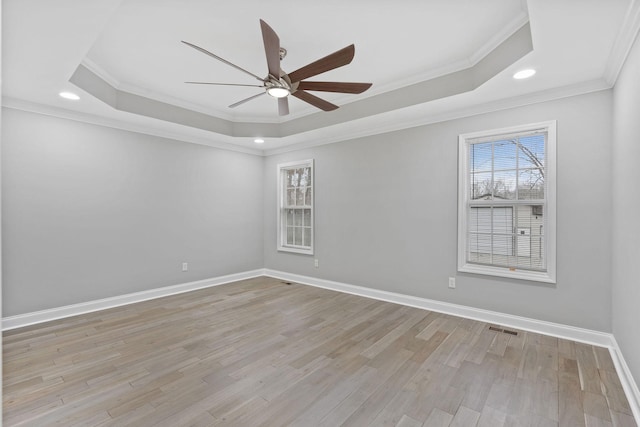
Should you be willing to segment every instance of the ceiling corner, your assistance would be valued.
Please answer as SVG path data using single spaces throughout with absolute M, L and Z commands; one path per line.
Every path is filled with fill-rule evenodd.
M 614 85 L 630 51 L 640 32 L 640 0 L 631 0 L 630 4 L 623 23 L 617 36 L 608 59 L 605 71 L 604 78 L 610 86 Z

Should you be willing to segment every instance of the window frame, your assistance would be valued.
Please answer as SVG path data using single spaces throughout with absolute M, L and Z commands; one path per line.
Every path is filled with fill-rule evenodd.
M 310 255 L 314 255 L 315 231 L 314 214 L 315 196 L 314 158 L 277 164 L 277 183 L 278 187 L 277 194 L 277 251 Z M 311 246 L 305 246 L 290 245 L 286 243 L 286 237 L 287 230 L 283 223 L 287 218 L 282 216 L 285 209 L 290 209 L 286 205 L 286 191 L 284 191 L 285 175 L 287 170 L 302 168 L 310 167 L 311 183 L 311 204 L 309 208 L 311 212 L 310 223 L 310 228 Z
M 555 120 L 548 121 L 469 133 L 459 135 L 458 154 L 458 252 L 457 267 L 459 272 L 535 281 L 556 284 L 556 189 L 557 185 L 556 164 L 556 153 L 557 137 Z M 545 130 L 547 134 L 545 145 L 545 186 L 544 199 L 545 220 L 544 248 L 546 267 L 546 271 L 537 271 L 493 265 L 486 265 L 467 262 L 468 228 L 470 208 L 470 184 L 469 173 L 471 140 L 482 138 L 499 140 L 500 136 L 504 135 L 530 132 L 536 130 Z M 495 203 L 496 207 L 502 203 Z

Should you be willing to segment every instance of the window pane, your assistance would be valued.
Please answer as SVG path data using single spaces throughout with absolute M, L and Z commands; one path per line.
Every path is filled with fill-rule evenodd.
M 298 206 L 303 206 L 304 204 L 304 188 L 298 188 L 296 191 L 296 200 L 295 204 Z
M 519 138 L 518 154 L 519 168 L 544 168 L 545 160 L 544 150 L 545 140 L 545 136 L 541 134 L 537 135 L 529 136 Z
M 492 193 L 492 176 L 491 171 L 487 173 L 474 173 L 470 174 L 470 181 L 471 199 L 474 200 L 482 199 L 483 200 L 487 199 L 491 199 Z
M 490 262 L 490 257 L 482 257 L 481 254 L 491 254 L 491 236 L 487 234 L 483 234 L 469 233 L 469 253 L 471 261 L 479 261 Z
M 304 231 L 303 236 L 303 245 L 306 246 L 311 246 L 311 229 L 310 227 L 306 227 L 302 230 Z
M 518 227 L 516 230 L 517 244 L 516 249 L 516 253 L 518 257 L 531 257 L 531 229 L 528 227 Z
M 494 144 L 494 170 L 507 169 L 516 169 L 516 146 L 515 141 L 496 141 Z
M 290 187 L 295 187 L 297 184 L 296 170 L 294 169 L 290 169 L 286 171 L 287 177 L 287 185 Z
M 304 212 L 304 226 L 311 226 L 311 209 L 305 209 Z
M 287 227 L 287 235 L 286 242 L 288 245 L 292 245 L 294 242 L 294 227 Z
M 305 170 L 306 184 L 307 186 L 311 186 L 312 184 L 312 178 L 311 169 L 310 167 L 306 167 Z
M 469 222 L 469 231 L 476 233 L 491 233 L 491 207 L 473 207 L 470 209 Z
M 521 205 L 517 207 L 516 231 L 517 245 L 516 244 L 517 258 L 517 267 L 531 269 L 541 269 L 544 267 L 542 242 L 543 224 L 542 205 Z
M 305 168 L 300 168 L 296 170 L 297 178 L 297 186 L 303 186 L 306 184 L 303 184 Z
M 294 220 L 293 225 L 296 226 L 301 226 L 302 224 L 302 211 L 297 209 L 296 208 L 294 216 Z
M 529 200 L 544 199 L 544 176 L 541 170 L 537 169 L 526 169 L 524 170 L 520 170 L 518 174 L 518 199 L 523 200 Z
M 515 207 L 516 216 L 515 214 L 515 223 L 514 227 L 519 228 L 526 227 L 531 228 L 532 222 L 532 206 L 528 205 L 519 205 Z
M 288 189 L 287 192 L 287 202 L 286 200 L 287 206 L 295 206 L 295 189 Z
M 516 193 L 516 177 L 517 175 L 515 169 L 510 171 L 500 171 L 494 172 L 494 176 L 493 189 L 494 199 L 498 199 L 509 200 L 515 199 Z
M 497 235 L 493 234 L 493 244 L 492 246 L 494 255 L 498 255 L 509 256 L 513 255 L 513 235 Z M 506 264 L 507 262 L 506 258 L 502 260 L 502 264 Z
M 470 164 L 472 172 L 483 171 L 490 171 L 492 168 L 492 142 L 486 143 L 479 143 L 470 145 Z
M 491 209 L 492 213 L 493 225 L 493 234 L 507 234 L 511 235 L 513 232 L 513 208 L 509 207 L 495 207 Z
M 307 186 L 311 184 L 310 179 L 310 168 L 305 168 L 300 170 L 301 176 L 300 181 L 300 185 L 303 186 Z
M 288 209 L 286 215 L 286 225 L 293 225 L 294 215 L 294 210 L 292 209 Z
M 305 203 L 303 203 L 307 206 L 311 206 L 312 204 L 312 188 L 310 187 L 309 186 L 306 190 L 305 199 Z
M 544 268 L 543 253 L 543 240 L 541 236 L 534 236 L 525 233 L 525 234 L 517 234 L 517 266 L 523 268 L 539 270 Z
M 294 239 L 294 244 L 298 246 L 302 246 L 302 237 L 301 228 L 295 228 Z

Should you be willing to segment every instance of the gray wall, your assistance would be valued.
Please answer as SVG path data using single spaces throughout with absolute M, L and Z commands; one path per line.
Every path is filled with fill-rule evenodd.
M 3 315 L 8 316 L 254 269 L 263 268 L 263 200 L 262 191 L 263 161 L 262 157 L 238 153 L 5 108 L 3 112 L 2 141 Z M 189 272 L 181 272 L 182 261 L 189 262 Z
M 614 130 L 613 153 L 613 238 L 612 264 L 613 270 L 612 297 L 613 332 L 636 381 L 640 381 L 640 333 L 638 329 L 640 325 L 640 224 L 638 217 L 640 209 L 640 83 L 640 39 L 637 39 L 614 88 Z
M 265 191 L 265 267 L 278 270 L 411 295 L 603 331 L 611 331 L 611 220 L 611 90 L 543 103 L 268 157 L 264 169 Z M 456 273 L 457 217 L 457 136 L 462 133 L 543 121 L 553 119 L 558 121 L 557 286 Z M 313 268 L 313 256 L 276 252 L 276 164 L 284 161 L 315 158 L 315 196 L 316 254 L 320 268 Z M 457 290 L 447 289 L 447 276 L 457 276 Z
M 613 331 L 636 378 L 640 377 L 640 343 L 634 325 L 639 325 L 640 227 L 636 217 L 640 207 L 639 181 L 640 85 L 635 77 L 640 74 L 640 48 L 637 42 L 614 90 L 574 97 L 263 158 L 9 109 L 3 109 L 2 144 L 3 310 L 7 316 L 264 267 L 603 331 Z M 456 273 L 457 134 L 552 119 L 558 120 L 558 283 L 554 286 Z M 316 159 L 316 256 L 308 256 L 276 252 L 276 163 L 305 158 Z M 447 276 L 457 276 L 457 290 L 447 290 Z M 188 260 L 191 271 L 182 274 L 179 264 Z M 313 258 L 319 259 L 320 268 L 313 268 Z

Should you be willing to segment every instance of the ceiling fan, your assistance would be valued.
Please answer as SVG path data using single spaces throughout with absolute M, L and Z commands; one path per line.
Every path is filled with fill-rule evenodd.
M 278 100 L 278 111 L 281 116 L 289 114 L 288 96 L 291 95 L 320 109 L 326 111 L 333 111 L 339 107 L 306 91 L 315 91 L 359 94 L 371 87 L 372 83 L 332 82 L 306 81 L 305 79 L 348 64 L 352 61 L 355 53 L 355 48 L 353 44 L 335 52 L 290 73 L 284 72 L 280 66 L 280 62 L 286 55 L 286 49 L 281 47 L 279 37 L 271 27 L 264 21 L 260 21 L 268 69 L 268 76 L 263 78 L 240 67 L 192 43 L 181 41 L 185 44 L 249 75 L 260 81 L 261 85 L 188 81 L 184 83 L 193 84 L 256 87 L 263 88 L 264 91 L 230 105 L 229 108 L 233 108 L 265 94 L 269 94 Z

